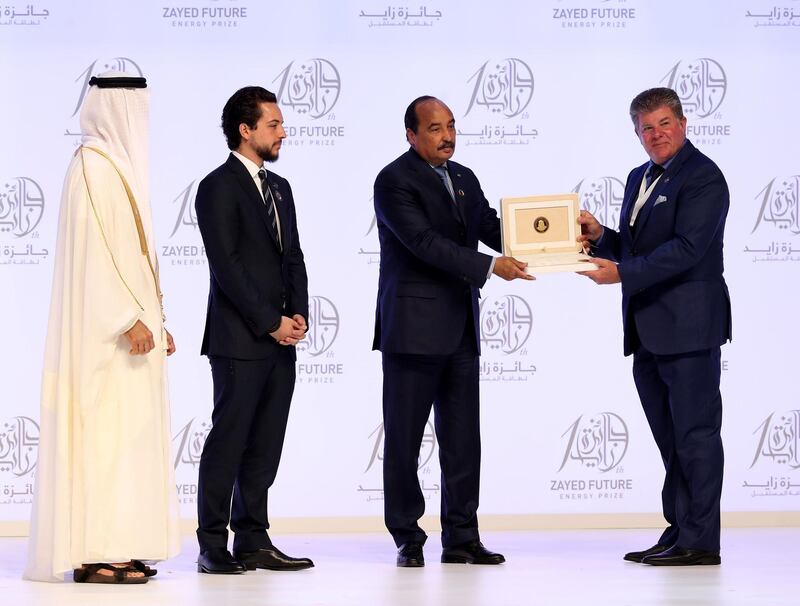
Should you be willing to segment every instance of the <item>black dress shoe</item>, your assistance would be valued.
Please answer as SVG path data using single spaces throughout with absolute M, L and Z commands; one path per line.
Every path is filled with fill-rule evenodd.
M 501 554 L 492 552 L 486 549 L 480 541 L 473 541 L 459 545 L 445 548 L 442 550 L 441 563 L 463 563 L 487 565 L 492 565 L 504 563 L 506 558 Z
M 637 551 L 626 553 L 623 558 L 624 560 L 638 563 L 642 563 L 643 558 L 653 555 L 659 554 L 669 549 L 669 545 L 657 544 L 648 549 L 641 551 Z
M 423 547 L 422 543 L 416 542 L 409 542 L 399 546 L 396 563 L 398 567 L 423 567 L 425 563 L 424 560 Z
M 227 549 L 211 549 L 200 552 L 197 562 L 197 568 L 198 572 L 210 574 L 240 574 L 245 572 L 245 567 L 231 555 Z
M 688 549 L 682 548 L 676 545 L 661 553 L 645 557 L 642 561 L 643 563 L 658 566 L 682 566 L 705 565 L 721 565 L 721 559 L 718 553 L 708 551 Z
M 288 556 L 273 546 L 260 549 L 254 552 L 235 552 L 236 558 L 245 566 L 247 570 L 254 570 L 258 568 L 280 571 L 289 571 L 305 569 L 314 567 L 313 561 L 308 558 L 296 558 Z

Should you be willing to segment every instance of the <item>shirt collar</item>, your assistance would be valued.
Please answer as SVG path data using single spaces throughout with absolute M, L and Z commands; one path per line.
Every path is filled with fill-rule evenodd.
M 253 162 L 248 158 L 236 151 L 230 152 L 238 159 L 240 160 L 247 170 L 251 177 L 255 179 L 257 177 L 259 170 L 263 169 L 263 164 L 259 166 Z

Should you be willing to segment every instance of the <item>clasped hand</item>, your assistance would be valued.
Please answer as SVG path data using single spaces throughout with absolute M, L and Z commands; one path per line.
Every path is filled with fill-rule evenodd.
M 273 338 L 281 345 L 295 345 L 304 338 L 307 330 L 307 326 L 305 318 L 301 314 L 296 314 L 291 317 L 282 316 L 280 326 L 274 331 L 268 334 Z

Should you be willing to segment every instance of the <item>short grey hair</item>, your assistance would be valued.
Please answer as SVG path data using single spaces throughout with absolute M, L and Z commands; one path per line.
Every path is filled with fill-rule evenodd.
M 684 116 L 681 102 L 676 92 L 669 88 L 661 87 L 659 88 L 653 88 L 643 91 L 634 98 L 630 106 L 630 116 L 635 127 L 638 128 L 638 116 L 643 113 L 648 113 L 665 106 L 670 108 L 678 119 L 682 119 Z

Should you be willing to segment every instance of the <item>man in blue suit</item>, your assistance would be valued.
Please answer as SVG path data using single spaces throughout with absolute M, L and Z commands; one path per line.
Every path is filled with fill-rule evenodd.
M 723 450 L 721 438 L 720 346 L 731 338 L 730 296 L 723 276 L 723 235 L 729 204 L 729 191 L 721 170 L 685 138 L 686 122 L 678 96 L 672 89 L 656 88 L 641 92 L 629 107 L 635 130 L 650 160 L 628 174 L 618 232 L 602 225 L 588 212 L 582 211 L 579 220 L 583 228 L 579 240 L 591 247 L 598 270 L 583 274 L 599 284 L 621 283 L 625 355 L 633 354 L 633 375 L 641 402 L 667 471 L 662 494 L 663 514 L 669 525 L 653 548 L 624 555 L 625 560 L 663 566 L 720 564 L 720 502 L 723 474 Z
M 201 353 L 209 357 L 212 374 L 214 401 L 211 430 L 205 442 L 199 466 L 198 511 L 199 572 L 214 574 L 239 574 L 247 569 L 298 570 L 314 566 L 310 559 L 288 557 L 271 543 L 267 510 L 268 494 L 278 470 L 295 382 L 295 346 L 307 330 L 308 305 L 307 274 L 298 233 L 295 207 L 290 182 L 265 167 L 265 163 L 276 162 L 285 134 L 282 114 L 274 94 L 258 86 L 240 88 L 228 101 L 222 111 L 222 128 L 231 152 L 226 161 L 199 183 L 196 199 L 197 220 L 206 251 L 210 272 L 210 288 Z M 229 524 L 234 533 L 233 555 L 227 550 Z
M 383 169 L 374 183 L 374 201 L 381 249 L 379 287 L 373 348 L 382 351 L 383 369 L 384 469 L 385 522 L 398 548 L 397 566 L 418 567 L 424 566 L 423 545 L 427 536 L 417 523 L 426 507 L 418 479 L 417 464 L 423 432 L 433 404 L 442 475 L 442 563 L 500 564 L 505 557 L 487 550 L 480 542 L 477 518 L 480 467 L 478 290 L 493 273 L 507 280 L 516 278 L 533 279 L 524 270 L 526 264 L 509 257 L 495 257 L 476 251 L 479 240 L 497 251 L 501 250 L 500 225 L 496 212 L 490 207 L 472 170 L 449 160 L 455 149 L 455 122 L 451 110 L 439 100 L 425 95 L 411 102 L 405 114 L 406 137 L 412 148 Z

